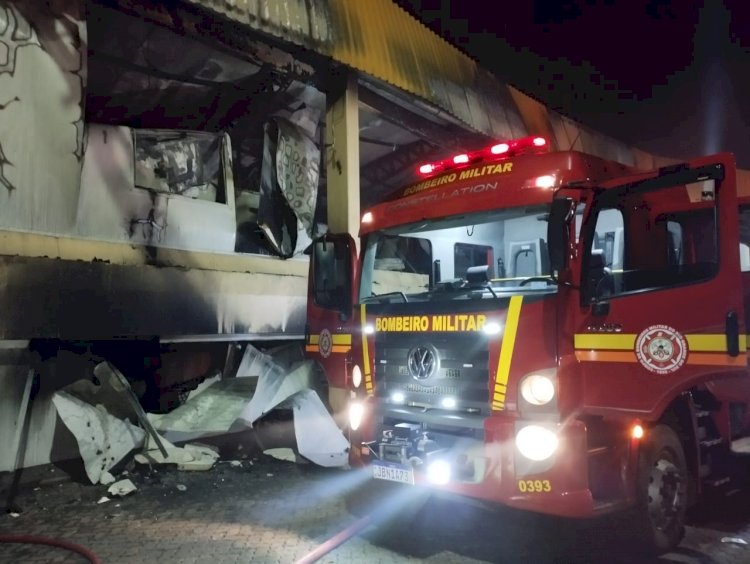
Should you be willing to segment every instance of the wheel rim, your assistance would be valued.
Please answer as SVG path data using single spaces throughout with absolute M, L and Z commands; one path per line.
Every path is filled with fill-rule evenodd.
M 685 483 L 683 475 L 679 467 L 671 460 L 664 457 L 659 457 L 652 467 L 650 477 L 648 491 L 648 506 L 649 516 L 655 529 L 666 532 L 679 525 L 685 504 Z

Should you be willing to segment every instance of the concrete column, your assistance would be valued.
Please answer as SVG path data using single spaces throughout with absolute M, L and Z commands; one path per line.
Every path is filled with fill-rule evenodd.
M 330 232 L 335 233 L 349 232 L 360 247 L 357 239 L 360 217 L 360 185 L 358 92 L 356 77 L 350 73 L 340 91 L 330 94 L 326 119 L 326 153 L 328 223 Z
M 360 219 L 360 183 L 358 91 L 356 76 L 350 73 L 343 82 L 328 95 L 326 121 L 325 158 L 327 178 L 327 214 L 328 228 L 331 233 L 341 233 L 348 232 L 354 239 L 359 250 L 358 234 Z M 348 419 L 346 406 L 349 400 L 348 389 L 329 386 L 329 401 L 337 424 L 344 430 Z

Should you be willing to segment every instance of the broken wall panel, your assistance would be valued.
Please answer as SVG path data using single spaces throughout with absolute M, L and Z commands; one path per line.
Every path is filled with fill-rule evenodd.
M 109 414 L 103 406 L 94 407 L 65 392 L 57 392 L 53 398 L 53 402 L 62 420 L 69 430 L 76 438 L 88 478 L 95 484 L 101 481 L 105 473 L 115 466 L 131 451 L 143 445 L 145 437 L 145 431 L 128 422 L 120 420 Z

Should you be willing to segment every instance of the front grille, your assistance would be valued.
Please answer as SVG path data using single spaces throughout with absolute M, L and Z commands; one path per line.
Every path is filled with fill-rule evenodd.
M 386 403 L 391 403 L 395 394 L 404 395 L 401 405 L 423 407 L 427 409 L 446 409 L 442 401 L 450 397 L 457 404 L 446 410 L 456 414 L 489 415 L 489 379 L 488 342 L 486 336 L 481 333 L 394 333 L 377 333 L 375 345 L 375 369 L 376 395 Z M 431 350 L 439 358 L 439 368 L 429 378 L 423 379 L 413 376 L 409 369 L 409 352 L 418 348 Z

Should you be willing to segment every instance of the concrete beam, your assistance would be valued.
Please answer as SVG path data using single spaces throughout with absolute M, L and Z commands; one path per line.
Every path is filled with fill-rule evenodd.
M 355 76 L 349 75 L 338 94 L 330 94 L 326 118 L 325 156 L 327 180 L 328 227 L 331 232 L 338 233 L 348 232 L 357 240 L 360 217 L 360 182 L 358 86 Z

